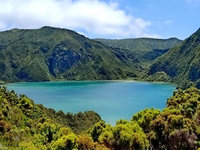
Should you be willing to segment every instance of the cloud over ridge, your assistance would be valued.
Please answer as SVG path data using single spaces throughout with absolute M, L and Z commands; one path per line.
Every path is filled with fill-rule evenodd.
M 144 20 L 141 18 L 137 18 L 131 15 L 127 14 L 124 10 L 119 8 L 118 3 L 114 2 L 106 2 L 99 0 L 37 0 L 2 0 L 0 7 L 0 31 L 13 28 L 39 28 L 46 25 L 50 26 L 66 28 L 71 29 L 77 31 L 91 33 L 95 35 L 102 36 L 106 36 L 115 38 L 138 37 L 145 36 L 158 37 L 158 35 L 151 35 L 147 34 L 147 30 L 151 23 L 152 22 Z

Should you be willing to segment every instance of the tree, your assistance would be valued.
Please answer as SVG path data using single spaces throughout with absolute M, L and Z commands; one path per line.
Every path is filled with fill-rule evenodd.
M 103 130 L 106 126 L 105 122 L 104 121 L 100 121 L 96 123 L 95 124 L 91 130 L 89 131 L 91 135 L 93 140 L 95 141 L 93 142 L 97 142 L 99 137 L 101 134 Z
M 77 147 L 77 136 L 75 134 L 71 133 L 72 134 L 65 135 L 58 139 L 54 142 L 52 144 L 52 150 L 73 150 L 77 149 L 78 145 Z
M 167 145 L 167 149 L 174 150 L 197 150 L 197 146 L 195 142 L 196 142 L 197 138 L 197 136 L 193 133 L 191 133 L 186 130 L 182 129 L 183 130 L 176 130 L 171 133 L 170 133 L 169 137 L 169 141 Z
M 139 125 L 143 129 L 145 133 L 148 133 L 150 130 L 150 126 L 149 126 L 152 120 L 153 120 L 160 114 L 160 110 L 151 108 L 152 109 L 146 109 L 142 111 L 141 111 L 138 113 L 134 115 L 133 114 L 132 121 L 136 121 Z
M 87 135 L 83 134 L 79 136 L 77 141 L 78 145 L 78 149 L 81 150 L 95 150 L 95 144 L 92 138 Z
M 107 147 L 111 149 L 118 150 L 135 150 L 133 149 L 141 150 L 145 150 L 149 148 L 149 141 L 148 141 L 146 136 L 141 127 L 135 122 L 130 122 L 123 120 L 119 120 L 121 121 L 118 121 L 116 126 L 112 127 L 109 125 L 108 124 L 99 137 L 100 144 L 101 143 L 102 143 Z

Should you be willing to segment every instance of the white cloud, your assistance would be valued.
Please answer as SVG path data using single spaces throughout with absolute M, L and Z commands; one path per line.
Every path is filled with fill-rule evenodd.
M 96 36 L 106 36 L 123 38 L 128 37 L 133 37 L 148 36 L 147 31 L 147 28 L 151 25 L 151 21 L 146 21 L 140 18 L 136 18 L 133 16 L 129 15 L 123 10 L 119 8 L 118 3 L 112 2 L 105 2 L 98 0 L 1 0 L 0 11 L 0 30 L 4 30 L 14 28 L 39 28 L 46 25 L 51 26 L 66 28 L 73 29 L 71 30 L 86 31 L 92 34 L 96 34 Z M 150 36 L 154 35 L 149 35 Z

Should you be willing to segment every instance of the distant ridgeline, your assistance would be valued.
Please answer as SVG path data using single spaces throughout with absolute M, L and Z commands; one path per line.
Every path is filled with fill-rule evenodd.
M 151 61 L 162 55 L 168 51 L 168 50 L 181 42 L 182 41 L 176 38 L 164 39 L 142 38 L 136 38 L 134 39 L 117 39 L 113 40 L 109 39 L 94 39 L 97 41 L 102 42 L 102 43 L 111 47 L 124 49 L 124 51 L 129 50 L 133 52 L 134 54 L 138 56 L 138 60 L 140 60 L 140 62 L 151 64 Z
M 0 83 L 8 82 L 29 81 L 41 81 L 64 80 L 111 80 L 128 79 L 154 81 L 163 81 L 175 83 L 182 88 L 193 86 L 200 88 L 200 71 L 199 67 L 200 61 L 200 30 L 198 30 L 188 38 L 182 41 L 175 38 L 165 39 L 154 39 L 148 38 L 126 39 L 117 40 L 101 39 L 89 39 L 71 30 L 49 27 L 43 27 L 39 29 L 26 30 L 22 29 L 14 29 L 2 32 L 0 32 Z
M 111 47 L 112 44 L 105 44 L 111 41 L 106 39 L 107 42 L 93 40 L 87 38 L 71 30 L 49 27 L 42 27 L 44 28 L 30 30 L 16 29 L 0 32 L 0 80 L 8 82 L 25 81 L 39 81 L 62 80 L 102 80 L 125 79 L 129 78 L 134 79 L 140 78 L 145 72 L 148 66 L 159 56 L 165 53 L 172 47 L 181 42 L 180 40 L 174 38 L 166 40 L 154 39 L 131 39 L 123 40 L 114 46 Z
M 41 105 L 36 104 L 30 99 L 24 95 L 17 96 L 14 91 L 8 91 L 4 86 L 0 90 L 0 149 L 19 150 L 99 150 L 145 150 L 154 149 L 161 150 L 165 149 L 172 150 L 197 150 L 200 146 L 200 90 L 192 87 L 183 91 L 180 89 L 174 92 L 172 97 L 167 100 L 167 107 L 162 111 L 151 108 L 143 110 L 134 115 L 130 121 L 119 119 L 114 127 L 101 120 L 100 116 L 96 113 L 92 111 L 82 112 L 76 113 L 78 114 L 65 113 L 61 111 L 56 111 L 52 109 L 48 109 Z

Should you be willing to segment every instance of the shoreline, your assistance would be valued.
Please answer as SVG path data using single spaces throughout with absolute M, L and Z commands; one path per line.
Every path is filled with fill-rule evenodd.
M 3 85 L 7 84 L 7 82 L 1 81 L 0 82 L 0 86 Z
M 49 82 L 144 82 L 148 83 L 163 84 L 169 84 L 175 86 L 177 89 L 178 85 L 177 84 L 169 82 L 161 81 L 148 81 L 142 80 L 126 79 L 121 79 L 119 80 L 60 80 L 44 81 L 24 81 L 14 82 L 10 82 L 0 81 L 0 86 L 2 85 L 4 86 L 8 84 L 21 83 L 40 83 L 44 82 L 42 83 Z

